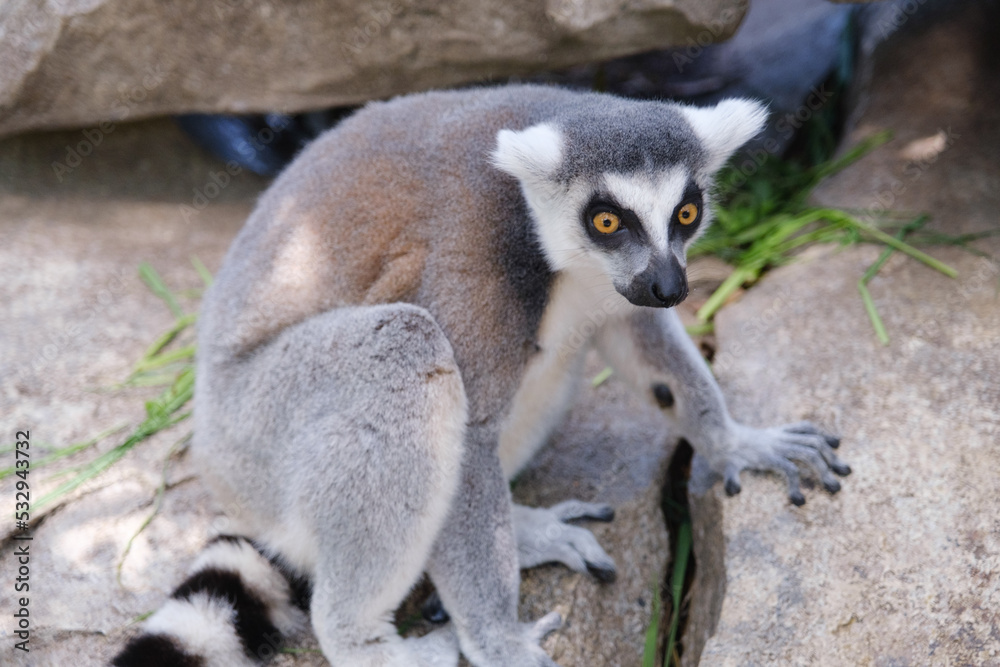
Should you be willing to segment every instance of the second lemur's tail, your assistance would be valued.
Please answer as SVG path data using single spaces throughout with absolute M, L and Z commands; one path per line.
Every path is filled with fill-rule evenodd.
M 282 639 L 304 627 L 309 594 L 308 585 L 304 580 L 289 573 L 277 562 L 266 557 L 248 540 L 242 537 L 222 536 L 213 540 L 195 562 L 191 574 L 173 593 L 168 601 L 145 622 L 142 634 L 132 639 L 111 663 L 116 667 L 241 667 L 259 664 L 279 651 Z

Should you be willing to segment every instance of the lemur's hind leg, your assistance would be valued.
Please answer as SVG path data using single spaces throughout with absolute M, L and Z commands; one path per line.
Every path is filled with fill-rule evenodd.
M 452 667 L 458 661 L 458 641 L 450 627 L 419 639 L 400 639 L 391 617 L 424 569 L 431 548 L 449 510 L 459 476 L 466 417 L 465 397 L 461 379 L 444 334 L 426 311 L 401 304 L 357 316 L 354 325 L 365 332 L 348 351 L 358 357 L 337 371 L 342 374 L 338 392 L 316 387 L 318 400 L 294 435 L 320 456 L 306 463 L 309 467 L 296 494 L 300 506 L 313 518 L 318 536 L 318 558 L 313 572 L 312 623 L 324 653 L 332 664 L 365 667 Z
M 392 615 L 424 570 L 431 548 L 448 514 L 460 476 L 467 409 L 463 383 L 447 338 L 427 311 L 410 304 L 339 308 L 290 327 L 263 348 L 238 358 L 208 356 L 205 383 L 201 388 L 202 457 L 224 492 L 246 515 L 252 536 L 312 580 L 311 622 L 325 656 L 332 664 L 356 667 L 453 667 L 459 659 L 458 641 L 449 627 L 417 640 L 402 640 L 392 623 Z

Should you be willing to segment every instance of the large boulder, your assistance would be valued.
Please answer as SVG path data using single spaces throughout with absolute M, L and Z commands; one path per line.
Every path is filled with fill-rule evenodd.
M 774 272 L 717 317 L 718 350 L 714 366 L 736 417 L 759 425 L 808 418 L 844 435 L 842 456 L 855 470 L 835 497 L 813 489 L 804 508 L 788 506 L 779 480 L 746 475 L 741 495 L 727 500 L 718 488 L 694 503 L 696 534 L 701 540 L 687 643 L 686 664 L 710 665 L 1000 665 L 1000 479 L 996 474 L 1000 412 L 1000 264 L 957 247 L 932 247 L 927 250 L 959 271 L 953 280 L 897 252 L 869 286 L 891 340 L 886 348 L 879 343 L 858 294 L 857 281 L 882 249 L 865 245 L 840 252 L 829 248 Z M 883 28 L 896 34 L 876 52 L 858 122 L 846 145 L 881 129 L 893 129 L 895 139 L 828 182 L 816 195 L 819 203 L 869 211 L 929 212 L 932 230 L 954 234 L 996 232 L 1000 197 L 1000 68 L 993 52 L 998 23 L 994 4 L 968 3 L 923 22 L 914 2 L 889 15 Z M 973 251 L 1000 257 L 1000 239 L 994 236 L 970 243 Z M 722 553 L 703 553 L 713 543 Z
M 34 128 L 95 127 L 152 115 L 191 112 L 299 111 L 354 103 L 414 91 L 598 61 L 666 46 L 707 44 L 730 37 L 748 7 L 746 0 L 642 0 L 624 3 L 607 0 L 518 0 L 514 2 L 395 0 L 329 3 L 316 0 L 288 3 L 265 0 L 184 0 L 165 4 L 154 0 L 38 0 L 0 5 L 0 135 Z

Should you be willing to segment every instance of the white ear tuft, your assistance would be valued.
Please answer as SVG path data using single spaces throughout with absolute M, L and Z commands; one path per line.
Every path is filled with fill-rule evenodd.
M 497 135 L 497 146 L 492 155 L 493 164 L 499 169 L 523 181 L 540 180 L 550 176 L 562 162 L 562 138 L 559 132 L 554 126 L 542 123 L 520 131 L 500 130 Z
M 736 150 L 759 132 L 767 121 L 768 111 L 765 105 L 748 99 L 727 99 L 712 107 L 684 107 L 682 111 L 695 133 L 703 142 L 708 153 L 708 169 L 713 172 L 720 168 Z

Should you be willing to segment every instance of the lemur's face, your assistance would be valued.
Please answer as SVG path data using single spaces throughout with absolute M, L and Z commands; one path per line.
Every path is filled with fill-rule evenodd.
M 701 187 L 682 166 L 664 172 L 626 175 L 610 173 L 601 176 L 586 202 L 578 206 L 580 231 L 577 235 L 581 250 L 603 270 L 619 293 L 636 306 L 671 307 L 681 302 L 688 294 L 686 274 L 686 248 L 707 222 L 706 199 Z
M 550 265 L 556 271 L 578 270 L 584 275 L 600 272 L 618 293 L 637 306 L 673 307 L 687 297 L 686 250 L 711 221 L 708 196 L 713 176 L 732 152 L 758 131 L 767 115 L 763 108 L 752 102 L 730 100 L 712 108 L 697 109 L 659 103 L 627 101 L 595 95 L 598 100 L 610 100 L 610 109 L 575 111 L 553 123 L 540 124 L 518 132 L 500 131 L 493 163 L 502 170 L 517 177 L 535 220 L 539 239 Z

